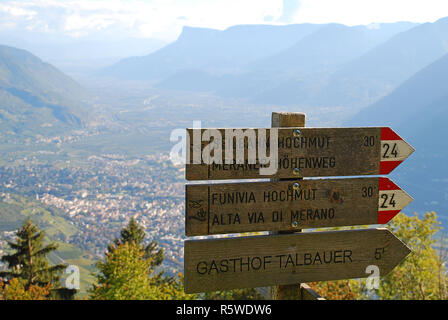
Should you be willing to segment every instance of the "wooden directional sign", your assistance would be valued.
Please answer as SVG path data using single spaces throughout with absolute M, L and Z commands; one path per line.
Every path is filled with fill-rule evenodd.
M 282 285 L 306 282 L 358 278 L 364 278 L 370 275 L 366 268 L 372 265 L 378 267 L 380 276 L 386 275 L 403 259 L 410 253 L 410 249 L 386 229 L 362 229 L 345 231 L 300 233 L 283 235 L 258 236 L 208 240 L 193 240 L 185 241 L 185 262 L 184 266 L 185 282 L 185 292 L 190 293 L 274 285 Z
M 186 236 L 196 236 L 226 233 L 235 233 L 261 231 L 293 231 L 301 229 L 370 224 L 385 224 L 413 200 L 408 194 L 387 178 L 376 178 L 321 179 L 293 181 L 211 184 L 186 185 Z
M 232 129 L 187 129 L 188 144 L 187 149 L 186 180 L 252 179 L 257 178 L 281 178 L 333 176 L 373 175 L 388 174 L 410 155 L 415 150 L 391 129 L 387 127 L 367 127 L 365 128 L 286 128 L 264 129 L 237 129 L 247 134 L 244 144 L 235 142 L 232 147 L 235 157 L 238 148 L 244 149 L 245 154 L 244 163 L 227 163 L 224 156 L 226 145 L 226 135 L 229 136 Z M 260 168 L 269 166 L 261 162 L 257 153 L 257 159 L 249 163 L 247 155 L 248 146 L 252 145 L 258 151 L 259 144 L 265 144 L 267 150 L 266 157 L 270 152 L 270 130 L 278 130 L 278 168 L 274 175 L 260 175 Z M 204 161 L 203 155 L 210 151 L 214 160 L 216 155 L 222 155 L 222 161 Z

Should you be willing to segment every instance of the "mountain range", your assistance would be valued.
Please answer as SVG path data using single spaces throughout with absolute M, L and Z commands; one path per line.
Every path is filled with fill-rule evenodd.
M 439 144 L 444 142 L 443 133 L 444 127 L 442 124 L 447 119 L 448 105 L 448 54 L 445 55 L 430 64 L 399 85 L 393 92 L 368 107 L 363 109 L 355 116 L 346 122 L 347 125 L 387 125 L 399 128 L 401 132 L 413 138 L 417 143 L 419 148 L 427 148 L 426 140 L 429 138 Z
M 42 32 L 31 30 L 13 30 L 9 29 L 3 30 L 0 29 L 0 43 L 11 47 L 20 48 L 32 53 L 41 59 L 50 63 L 61 71 L 70 75 L 79 78 L 89 73 L 117 62 L 126 57 L 134 55 L 146 55 L 166 45 L 166 41 L 155 39 L 135 38 L 125 37 L 114 32 L 108 33 L 94 33 L 77 37 L 54 33 Z
M 397 86 L 417 72 L 441 57 L 448 52 L 448 18 L 444 18 L 432 23 L 425 23 L 395 35 L 387 41 L 381 44 L 360 57 L 347 64 L 331 75 L 327 85 L 320 91 L 322 95 L 318 102 L 323 103 L 352 104 L 356 101 L 360 101 L 364 106 L 374 102 L 382 95 L 390 92 Z
M 444 223 L 448 224 L 448 207 L 447 203 L 448 197 L 448 169 L 447 165 L 448 153 L 448 144 L 445 137 L 446 130 L 445 126 L 448 118 L 448 53 L 430 64 L 405 81 L 389 94 L 370 106 L 362 110 L 356 115 L 345 122 L 345 126 L 390 126 L 415 148 L 416 152 L 392 173 L 397 182 L 405 186 L 407 190 L 417 201 L 409 207 L 419 211 L 426 210 L 434 210 L 440 215 Z
M 88 92 L 75 81 L 51 65 L 43 61 L 27 51 L 7 46 L 0 45 L 0 115 L 1 131 L 4 135 L 2 143 L 16 135 L 33 136 L 38 132 L 43 134 L 74 127 L 82 127 L 85 123 L 87 108 L 83 106 L 82 99 L 88 97 Z
M 146 56 L 128 58 L 102 70 L 101 74 L 122 79 L 141 80 L 161 80 L 178 72 L 189 70 L 201 70 L 216 73 L 231 73 L 238 72 L 242 66 L 254 60 L 264 58 L 281 50 L 286 49 L 305 36 L 319 29 L 320 25 L 303 24 L 301 25 L 275 26 L 265 25 L 249 25 L 235 26 L 223 31 L 202 28 L 184 27 L 182 33 L 176 41 Z
M 344 126 L 391 126 L 417 150 L 394 174 L 398 175 L 398 183 L 411 186 L 409 193 L 425 201 L 414 201 L 420 204 L 419 210 L 447 211 L 448 188 L 446 160 L 448 156 L 444 135 L 448 101 L 448 17 L 432 23 L 416 24 L 408 22 L 349 27 L 338 24 L 273 26 L 260 25 L 250 26 L 236 26 L 222 31 L 218 30 L 186 27 L 176 41 L 146 56 L 128 58 L 102 70 L 100 75 L 125 80 L 143 80 L 152 82 L 155 88 L 174 93 L 179 91 L 210 92 L 220 97 L 241 98 L 246 101 L 279 107 L 283 105 L 297 105 L 330 110 L 334 107 L 342 106 L 356 115 L 345 122 Z M 0 136 L 3 144 L 14 137 L 31 137 L 38 133 L 45 136 L 84 126 L 88 112 L 84 99 L 89 93 L 71 78 L 27 51 L 0 45 Z
M 403 81 L 448 52 L 448 17 L 432 23 L 419 24 L 404 22 L 350 27 L 338 24 L 327 24 L 319 25 L 305 24 L 285 26 L 237 26 L 221 31 L 217 30 L 185 27 L 178 40 L 147 56 L 129 58 L 102 70 L 102 74 L 120 79 L 148 80 L 154 82 L 157 88 L 179 91 L 209 92 L 222 97 L 240 97 L 256 103 L 280 105 L 333 106 L 347 106 L 358 110 L 373 103 L 390 92 Z
M 124 79 L 142 79 L 152 81 L 157 88 L 174 91 L 208 92 L 221 97 L 245 99 L 249 102 L 279 106 L 305 106 L 309 108 L 332 108 L 341 106 L 355 115 L 344 122 L 343 126 L 390 126 L 415 148 L 416 152 L 390 175 L 416 199 L 409 207 L 412 211 L 436 210 L 448 224 L 446 201 L 448 197 L 447 167 L 448 149 L 444 136 L 446 119 L 448 119 L 448 17 L 431 23 L 417 24 L 404 22 L 399 23 L 349 27 L 337 24 L 290 26 L 294 36 L 287 41 L 278 36 L 287 30 L 279 26 L 266 28 L 276 32 L 280 44 L 273 48 L 271 34 L 265 33 L 264 38 L 257 35 L 265 27 L 247 26 L 220 31 L 186 28 L 177 41 L 147 56 L 129 59 L 103 70 L 104 74 Z M 260 51 L 261 45 L 250 57 L 244 56 L 251 51 L 244 46 L 254 47 L 250 40 L 261 41 L 271 50 Z M 239 34 L 239 46 L 222 40 L 231 32 Z
M 324 96 L 322 90 L 331 84 L 333 74 L 342 68 L 400 34 L 419 26 L 413 23 L 403 22 L 397 23 L 350 27 L 338 24 L 326 24 L 320 25 L 304 24 L 285 26 L 236 26 L 223 31 L 185 27 L 177 41 L 147 56 L 126 59 L 110 67 L 103 69 L 102 74 L 123 79 L 147 80 L 156 82 L 158 88 L 197 92 L 208 91 L 223 97 L 244 97 L 254 102 L 278 104 L 299 104 L 308 103 L 312 105 L 320 102 Z

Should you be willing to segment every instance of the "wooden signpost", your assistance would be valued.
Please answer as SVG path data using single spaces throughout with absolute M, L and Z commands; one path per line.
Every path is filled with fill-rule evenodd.
M 186 180 L 213 180 L 270 178 L 270 181 L 186 185 L 186 205 L 185 226 L 186 236 L 203 236 L 219 234 L 270 231 L 270 235 L 198 240 L 186 240 L 184 244 L 184 286 L 187 293 L 265 286 L 276 286 L 272 293 L 275 298 L 312 299 L 320 298 L 304 282 L 367 277 L 366 268 L 373 265 L 378 267 L 381 276 L 385 275 L 410 253 L 410 249 L 386 229 L 368 229 L 325 232 L 298 232 L 302 229 L 375 224 L 385 224 L 411 202 L 412 198 L 387 177 L 374 177 L 333 179 L 302 179 L 308 177 L 379 175 L 389 174 L 415 150 L 389 127 L 351 128 L 305 128 L 304 113 L 273 113 L 272 129 L 237 130 L 244 135 L 242 140 L 224 138 L 232 129 L 196 129 L 187 129 L 187 153 Z M 267 156 L 275 147 L 270 140 L 272 130 L 279 130 L 272 135 L 277 140 L 276 174 L 262 175 L 260 169 L 267 166 L 259 154 L 249 162 L 249 151 L 265 150 Z M 208 149 L 214 155 L 244 153 L 244 162 L 236 163 L 202 161 L 203 152 Z
M 237 183 L 186 185 L 186 219 L 185 223 L 187 236 L 198 236 L 216 234 L 267 231 L 295 231 L 299 229 L 374 224 L 385 224 L 411 202 L 412 198 L 387 178 L 370 178 L 324 179 L 293 181 Z
M 387 274 L 405 257 L 409 254 L 410 250 L 387 229 L 363 229 L 344 231 L 299 233 L 282 235 L 256 236 L 207 240 L 185 240 L 185 289 L 187 293 L 263 286 L 268 285 L 291 284 L 301 282 L 307 282 L 367 277 L 366 268 L 371 265 L 377 265 L 381 275 Z
M 198 155 L 209 145 L 211 141 L 195 141 L 203 137 L 204 129 L 187 129 L 188 136 L 190 137 L 187 157 L 186 174 L 186 180 L 214 180 L 237 179 L 272 178 L 285 178 L 331 176 L 377 175 L 389 174 L 415 150 L 391 129 L 387 127 L 368 127 L 366 128 L 276 128 L 278 132 L 278 169 L 276 175 L 260 175 L 260 161 L 251 164 L 247 161 L 241 164 L 228 164 L 224 161 L 220 164 L 193 163 L 193 158 L 199 159 Z M 220 153 L 224 154 L 226 145 L 225 143 L 226 129 L 213 129 L 220 133 L 222 140 L 219 144 L 221 148 Z M 255 129 L 255 138 L 245 140 L 245 151 L 251 143 L 258 149 L 257 141 L 259 129 Z M 270 141 L 266 138 L 266 147 L 268 154 L 270 150 Z M 270 137 L 270 129 L 261 129 L 266 131 L 266 137 Z M 233 143 L 233 150 L 237 149 L 237 143 Z M 248 129 L 239 129 L 244 132 Z

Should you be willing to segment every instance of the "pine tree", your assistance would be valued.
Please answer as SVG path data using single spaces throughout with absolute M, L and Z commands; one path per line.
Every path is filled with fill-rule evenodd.
M 9 270 L 0 272 L 0 277 L 5 277 L 10 280 L 16 278 L 23 280 L 25 291 L 34 286 L 47 287 L 50 283 L 53 287 L 57 287 L 60 281 L 60 274 L 67 266 L 62 264 L 54 265 L 50 265 L 47 255 L 51 252 L 57 249 L 57 245 L 53 243 L 44 246 L 44 232 L 39 230 L 37 226 L 32 223 L 28 218 L 16 233 L 16 242 L 7 242 L 13 253 L 9 255 L 4 255 L 1 259 L 7 266 Z
M 124 243 L 128 242 L 129 243 L 133 242 L 135 244 L 139 247 L 143 245 L 144 240 L 146 236 L 144 229 L 138 225 L 137 221 L 132 217 L 129 221 L 128 225 L 121 230 L 120 233 L 120 238 L 116 238 L 114 242 L 117 246 Z
M 132 217 L 129 222 L 127 226 L 123 228 L 120 232 L 120 237 L 115 239 L 113 243 L 108 246 L 108 252 L 112 251 L 117 247 L 125 243 L 134 243 L 140 250 L 144 251 L 144 258 L 150 261 L 150 273 L 152 276 L 152 282 L 158 284 L 170 282 L 174 280 L 169 277 L 164 277 L 163 271 L 157 274 L 153 274 L 155 268 L 159 266 L 163 263 L 164 257 L 164 253 L 163 248 L 159 248 L 156 241 L 152 240 L 149 244 L 145 245 L 146 234 L 143 227 L 139 226 L 136 220 Z
M 182 274 L 178 278 L 165 276 L 163 272 L 155 273 L 155 268 L 159 266 L 163 263 L 164 257 L 163 249 L 159 248 L 156 241 L 152 241 L 148 244 L 145 244 L 145 240 L 146 234 L 143 227 L 139 226 L 135 219 L 131 218 L 127 226 L 122 229 L 120 233 L 120 237 L 115 239 L 108 247 L 106 253 L 105 260 L 98 263 L 97 266 L 100 272 L 96 276 L 98 285 L 94 286 L 90 293 L 91 299 L 119 299 L 123 298 L 130 299 L 195 299 L 197 295 L 188 295 L 184 293 L 182 282 Z M 135 282 L 134 279 L 140 279 Z
M 134 243 L 138 247 L 145 251 L 145 258 L 151 258 L 151 268 L 153 269 L 158 266 L 162 265 L 164 258 L 164 252 L 162 248 L 158 248 L 157 242 L 153 241 L 145 246 L 145 242 L 146 234 L 143 227 L 139 226 L 136 220 L 132 217 L 129 222 L 127 226 L 120 231 L 120 238 L 116 238 L 113 245 L 109 245 L 108 248 L 109 253 L 115 247 L 125 243 Z
M 150 260 L 144 259 L 144 253 L 134 242 L 126 242 L 115 247 L 107 252 L 104 261 L 97 262 L 97 267 L 99 271 L 97 275 L 97 283 L 90 292 L 90 298 L 96 300 L 141 300 L 156 299 L 160 298 L 160 294 L 157 289 L 157 287 L 151 286 L 149 276 Z

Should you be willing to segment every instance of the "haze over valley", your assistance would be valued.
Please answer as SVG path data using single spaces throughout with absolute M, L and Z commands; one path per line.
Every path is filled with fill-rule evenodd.
M 169 159 L 169 153 L 174 144 L 169 138 L 173 129 L 192 127 L 194 121 L 201 121 L 202 127 L 270 127 L 272 111 L 306 112 L 306 127 L 390 126 L 416 149 L 415 153 L 393 172 L 391 178 L 414 198 L 404 213 L 435 211 L 444 225 L 448 227 L 448 145 L 444 136 L 445 123 L 448 118 L 448 17 L 427 23 L 395 22 L 351 26 L 337 23 L 246 24 L 220 29 L 184 26 L 179 36 L 170 42 L 155 38 L 77 38 L 38 35 L 30 31 L 21 34 L 0 31 L 0 210 L 0 254 L 27 214 L 33 216 L 47 229 L 49 238 L 64 244 L 55 258 L 79 264 L 86 275 L 95 268 L 94 263 L 130 217 L 135 217 L 166 252 L 164 266 L 171 275 L 182 270 L 184 229 L 184 168 L 174 166 Z

